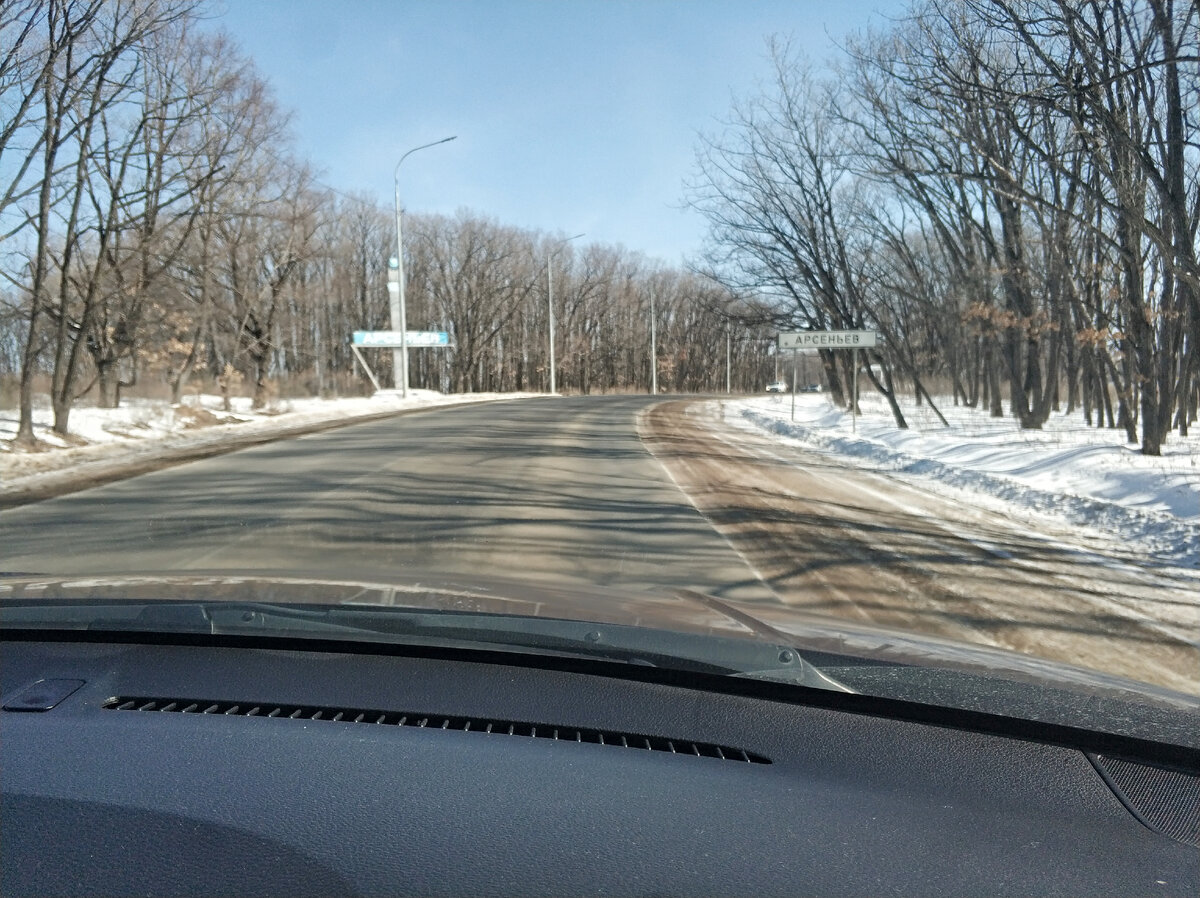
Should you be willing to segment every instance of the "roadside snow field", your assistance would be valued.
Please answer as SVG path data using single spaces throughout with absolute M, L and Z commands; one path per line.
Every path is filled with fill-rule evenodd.
M 39 451 L 27 452 L 13 447 L 19 419 L 16 409 L 0 409 L 0 493 L 81 467 L 156 454 L 165 450 L 210 446 L 239 441 L 249 435 L 264 436 L 312 425 L 375 416 L 395 410 L 531 397 L 541 394 L 521 393 L 485 393 L 445 395 L 431 390 L 410 390 L 406 400 L 394 391 L 382 391 L 369 398 L 275 400 L 263 410 L 251 411 L 249 397 L 233 398 L 231 412 L 223 411 L 220 396 L 190 394 L 178 407 L 162 400 L 124 399 L 117 410 L 78 406 L 70 413 L 68 438 L 60 437 L 50 429 L 54 416 L 44 395 L 34 407 L 35 436 L 44 445 Z
M 1141 456 L 1136 446 L 1124 443 L 1124 431 L 1088 428 L 1077 411 L 1069 417 L 1054 414 L 1042 431 L 1021 431 L 1012 418 L 991 419 L 985 411 L 938 403 L 950 426 L 945 428 L 927 406 L 901 405 L 910 429 L 898 429 L 881 395 L 863 395 L 855 434 L 851 416 L 832 405 L 825 394 L 802 394 L 795 396 L 795 423 L 791 419 L 791 394 L 721 402 L 727 424 L 770 434 L 781 441 L 855 460 L 864 467 L 920 483 L 937 492 L 962 496 L 989 507 L 1050 517 L 1136 551 L 1157 562 L 1200 570 L 1200 434 L 1183 439 L 1172 432 L 1160 458 Z

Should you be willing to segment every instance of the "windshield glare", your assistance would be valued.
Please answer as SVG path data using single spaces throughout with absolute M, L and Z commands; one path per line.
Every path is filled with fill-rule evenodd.
M 1200 707 L 1200 143 L 1200 6 L 1147 0 L 880 0 L 851 4 L 742 3 L 404 4 L 181 0 L 18 0 L 0 8 L 0 611 L 5 628 L 189 631 L 498 648 L 893 697 L 1105 727 L 1121 725 L 1050 710 L 1071 691 L 1097 700 L 1145 737 L 1168 729 L 1158 711 Z

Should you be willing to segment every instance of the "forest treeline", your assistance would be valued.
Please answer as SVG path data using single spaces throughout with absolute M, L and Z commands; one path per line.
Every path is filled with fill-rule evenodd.
M 771 43 L 772 77 L 760 92 L 737 103 L 724 129 L 705 138 L 688 197 L 711 223 L 707 271 L 736 294 L 771 297 L 762 318 L 784 329 L 876 329 L 885 340 L 861 371 L 890 401 L 898 426 L 906 425 L 896 396 L 902 389 L 930 402 L 930 382 L 948 383 L 955 401 L 1014 416 L 1023 428 L 1040 428 L 1054 410 L 1081 411 L 1090 425 L 1122 428 L 1144 453 L 1156 455 L 1173 427 L 1184 435 L 1196 417 L 1200 383 L 1200 269 L 1197 248 L 1200 202 L 1200 3 L 1187 0 L 932 0 L 915 4 L 886 29 L 848 39 L 833 74 L 810 64 L 783 40 Z M 851 354 L 823 353 L 825 371 L 834 396 L 843 401 Z
M 325 394 L 366 384 L 349 347 L 353 330 L 389 329 L 388 259 L 396 254 L 394 210 L 371 197 L 348 196 L 323 185 L 289 143 L 288 118 L 253 65 L 227 38 L 200 24 L 201 7 L 191 0 L 27 0 L 0 5 L 0 88 L 4 117 L 0 143 L 0 227 L 4 303 L 0 313 L 0 371 L 19 382 L 20 441 L 31 442 L 34 384 L 48 382 L 56 432 L 68 433 L 70 410 L 83 395 L 112 408 L 123 390 L 154 378 L 178 401 L 194 378 L 267 404 L 280 379 Z M 510 226 L 466 210 L 453 217 L 406 213 L 404 229 L 408 327 L 450 332 L 454 348 L 410 351 L 410 385 L 459 392 L 549 389 L 549 298 L 554 305 L 556 387 L 569 391 L 648 390 L 651 382 L 651 315 L 653 311 L 660 392 L 722 390 L 760 389 L 771 376 L 771 328 L 733 322 L 727 288 L 699 274 L 669 267 L 629 250 Z M 391 353 L 363 351 L 383 380 L 392 381 Z
M 455 348 L 410 352 L 410 384 L 451 391 L 548 389 L 549 280 L 553 282 L 556 385 L 570 391 L 646 390 L 655 372 L 661 391 L 721 390 L 743 390 L 758 390 L 777 374 L 772 342 L 777 330 L 873 329 L 882 336 L 878 348 L 858 355 L 861 379 L 886 396 L 900 427 L 904 393 L 935 407 L 943 395 L 1037 429 L 1056 411 L 1079 413 L 1093 426 L 1120 428 L 1148 454 L 1158 454 L 1172 428 L 1186 435 L 1200 398 L 1200 137 L 1200 3 L 1183 0 L 926 0 L 880 30 L 847 38 L 833 67 L 810 64 L 782 38 L 770 41 L 771 77 L 702 142 L 684 196 L 710 223 L 707 247 L 688 269 L 670 267 L 623 248 L 510 226 L 478 213 L 405 215 L 408 327 L 451 332 Z M 281 381 L 319 394 L 363 388 L 349 342 L 353 330 L 389 329 L 388 258 L 395 254 L 395 219 L 389 204 L 331 190 L 293 149 L 285 112 L 249 58 L 202 17 L 198 0 L 8 0 L 0 11 L 0 375 L 17 384 L 21 441 L 31 442 L 34 389 L 49 389 L 57 431 L 67 433 L 71 408 L 82 396 L 112 407 L 124 389 L 153 380 L 179 399 L 194 381 L 268 402 Z M 820 359 L 833 401 L 849 406 L 852 354 L 827 351 Z M 391 353 L 376 353 L 369 360 L 389 380 Z

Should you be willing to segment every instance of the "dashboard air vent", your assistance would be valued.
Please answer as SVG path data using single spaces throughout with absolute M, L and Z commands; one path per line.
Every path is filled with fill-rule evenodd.
M 708 743 L 612 731 L 559 726 L 546 724 L 393 711 L 187 699 L 119 696 L 109 699 L 102 707 L 107 710 L 284 719 L 452 730 L 490 735 L 531 737 L 564 742 L 586 743 L 754 764 L 771 764 L 768 758 L 742 749 Z

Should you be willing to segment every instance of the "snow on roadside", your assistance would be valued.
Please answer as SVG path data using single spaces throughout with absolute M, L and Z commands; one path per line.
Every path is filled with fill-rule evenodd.
M 1064 521 L 1165 563 L 1200 569 L 1200 438 L 1171 435 L 1160 458 L 1146 457 L 1123 441 L 1123 432 L 1086 427 L 1078 414 L 1053 416 L 1042 431 L 1021 431 L 1011 418 L 995 419 L 981 411 L 939 404 L 950 425 L 944 428 L 928 408 L 904 407 L 909 430 L 898 430 L 881 396 L 864 396 L 855 434 L 850 415 L 832 406 L 825 395 L 803 394 L 796 396 L 795 423 L 791 421 L 791 396 L 760 397 L 723 403 L 728 423 L 772 434 L 782 440 L 853 459 L 876 470 L 915 479 L 938 491 L 965 493 L 996 508 L 1017 508 Z
M 35 437 L 44 444 L 40 451 L 27 452 L 13 447 L 18 421 L 17 410 L 0 409 L 0 491 L 27 486 L 45 476 L 51 476 L 86 465 L 151 454 L 166 449 L 217 445 L 249 434 L 264 435 L 308 425 L 373 416 L 395 410 L 530 397 L 530 393 L 489 393 L 445 395 L 431 390 L 410 390 L 407 400 L 394 391 L 382 391 L 369 398 L 312 399 L 278 400 L 259 412 L 250 409 L 250 398 L 233 398 L 231 412 L 222 411 L 222 398 L 212 395 L 189 395 L 179 407 L 162 400 L 126 399 L 117 410 L 82 406 L 71 410 L 68 438 L 60 437 L 50 429 L 54 417 L 45 396 L 34 407 Z

